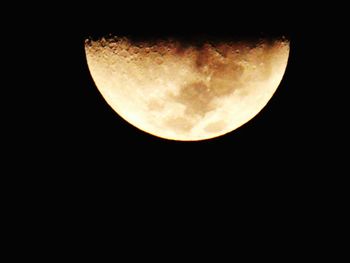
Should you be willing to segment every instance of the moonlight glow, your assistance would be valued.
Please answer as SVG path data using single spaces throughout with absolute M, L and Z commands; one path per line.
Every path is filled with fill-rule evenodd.
M 109 105 L 124 119 L 141 130 L 163 138 L 188 141 L 208 139 L 222 135 L 234 130 L 250 120 L 266 105 L 276 90 L 283 76 L 287 64 L 289 52 L 289 43 L 284 40 L 249 42 L 229 42 L 203 43 L 199 45 L 186 44 L 175 41 L 133 42 L 125 38 L 112 38 L 95 41 L 86 41 L 85 48 L 89 69 L 97 87 Z

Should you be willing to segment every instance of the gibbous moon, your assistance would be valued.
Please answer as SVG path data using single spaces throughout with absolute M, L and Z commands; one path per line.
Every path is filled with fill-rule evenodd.
M 233 42 L 226 41 L 206 42 L 199 45 L 186 43 L 174 40 L 165 40 L 136 42 L 126 38 L 113 37 L 108 39 L 103 38 L 96 41 L 86 40 L 85 49 L 88 66 L 96 86 L 107 102 L 121 117 L 139 129 L 156 136 L 168 139 L 186 141 L 203 140 L 223 135 L 236 129 L 250 120 L 259 113 L 272 97 L 283 77 L 289 56 L 289 42 L 283 39 Z

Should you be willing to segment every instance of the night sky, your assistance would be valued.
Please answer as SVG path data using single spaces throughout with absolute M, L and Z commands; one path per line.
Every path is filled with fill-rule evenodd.
M 348 71 L 346 64 L 348 24 L 341 20 L 348 19 L 348 8 L 332 9 L 330 1 L 279 1 L 273 4 L 266 1 L 124 1 L 79 1 L 78 2 L 28 1 L 4 3 L 1 18 L 2 69 L 1 102 L 2 110 L 1 129 L 1 184 L 4 251 L 14 258 L 81 257 L 88 254 L 90 260 L 98 246 L 104 248 L 98 259 L 113 251 L 113 258 L 142 256 L 142 259 L 179 256 L 189 251 L 198 258 L 199 245 L 205 258 L 213 251 L 217 262 L 218 256 L 237 258 L 235 251 L 243 247 L 244 259 L 257 255 L 259 259 L 283 257 L 306 258 L 328 255 L 333 261 L 345 245 L 341 238 L 346 228 L 342 226 L 348 204 L 348 182 L 348 148 L 346 139 L 337 140 L 348 125 L 348 116 L 342 117 L 340 113 L 347 113 L 348 103 L 340 103 L 348 88 L 348 82 L 338 84 L 342 70 Z M 87 65 L 84 48 L 84 39 L 101 37 L 110 33 L 140 39 L 175 37 L 185 40 L 200 37 L 231 39 L 284 36 L 290 39 L 289 61 L 282 82 L 267 106 L 252 120 L 229 134 L 214 139 L 196 142 L 169 141 L 142 132 L 119 117 L 106 102 L 95 86 Z M 207 248 L 220 247 L 220 254 Z M 345 65 L 336 63 L 339 58 Z

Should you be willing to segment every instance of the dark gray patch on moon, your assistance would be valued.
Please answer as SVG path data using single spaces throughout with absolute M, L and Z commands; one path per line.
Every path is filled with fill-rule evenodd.
M 207 125 L 204 129 L 206 132 L 213 133 L 219 132 L 223 130 L 226 126 L 226 123 L 223 121 L 216 121 L 218 122 L 213 122 Z
M 203 117 L 209 112 L 215 109 L 217 106 L 212 103 L 214 99 L 230 95 L 241 86 L 238 81 L 243 72 L 243 67 L 236 64 L 232 64 L 228 65 L 214 61 L 208 62 L 208 59 L 202 57 L 198 63 L 196 64 L 203 75 L 204 77 L 211 76 L 210 80 L 207 84 L 203 81 L 192 82 L 182 86 L 180 90 L 179 94 L 170 96 L 172 100 L 185 106 L 186 107 L 185 112 L 186 115 Z M 205 66 L 205 69 L 200 68 Z
M 169 127 L 178 132 L 189 132 L 192 128 L 193 125 L 192 124 L 189 120 L 183 117 L 173 117 L 175 118 L 170 118 L 166 120 L 164 124 L 168 127 Z
M 160 111 L 164 109 L 164 105 L 158 101 L 156 100 L 152 100 L 150 101 L 149 101 L 147 105 L 148 109 L 148 110 L 153 111 Z
M 172 95 L 172 99 L 181 104 L 185 106 L 185 114 L 191 116 L 195 115 L 204 116 L 208 112 L 214 109 L 211 105 L 211 101 L 213 100 L 214 96 L 209 87 L 205 83 L 201 82 L 192 82 L 192 83 L 182 86 L 180 90 L 180 93 L 176 95 L 177 96 Z
M 231 64 L 229 65 L 216 65 L 214 70 L 211 76 L 210 85 L 212 87 L 213 91 L 217 97 L 226 96 L 231 94 L 236 90 L 242 87 L 239 83 L 239 80 L 244 70 L 243 66 L 236 64 Z

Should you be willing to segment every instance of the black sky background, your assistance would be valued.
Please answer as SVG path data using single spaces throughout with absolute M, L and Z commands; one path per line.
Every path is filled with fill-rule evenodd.
M 348 190 L 342 191 L 341 168 L 333 160 L 340 161 L 338 149 L 329 148 L 334 145 L 343 149 L 345 144 L 336 144 L 335 139 L 346 121 L 340 122 L 329 110 L 339 103 L 339 90 L 346 89 L 346 85 L 336 85 L 332 73 L 339 68 L 333 59 L 344 55 L 345 36 L 348 30 L 341 27 L 338 21 L 346 17 L 328 3 L 231 1 L 199 2 L 191 1 L 151 2 L 130 1 L 125 3 L 104 1 L 62 2 L 13 3 L 14 9 L 1 9 L 5 15 L 1 16 L 2 58 L 9 61 L 2 77 L 11 79 L 1 87 L 5 119 L 2 123 L 2 182 L 3 206 L 10 208 L 3 215 L 14 227 L 4 223 L 4 228 L 10 230 L 12 239 L 22 243 L 30 252 L 16 247 L 12 256 L 49 253 L 53 256 L 62 255 L 66 250 L 79 251 L 79 257 L 87 254 L 85 248 L 99 244 L 107 248 L 130 251 L 128 257 L 140 252 L 135 247 L 150 244 L 153 238 L 160 241 L 148 253 L 158 254 L 170 248 L 167 239 L 178 240 L 192 249 L 194 243 L 218 244 L 224 252 L 232 250 L 231 240 L 235 240 L 248 250 L 244 257 L 254 254 L 273 256 L 280 252 L 286 257 L 309 251 L 311 257 L 324 254 L 319 247 L 314 252 L 310 247 L 342 239 L 326 237 L 328 225 L 330 234 L 340 224 L 336 214 L 346 210 L 339 201 L 344 200 Z M 143 38 L 174 36 L 185 39 L 199 36 L 218 38 L 230 38 L 283 35 L 290 39 L 291 47 L 288 65 L 280 86 L 265 108 L 252 120 L 230 134 L 209 140 L 197 142 L 176 142 L 155 137 L 141 131 L 124 121 L 110 108 L 96 88 L 87 66 L 84 49 L 84 40 L 89 37 L 100 37 L 108 33 Z M 185 249 L 175 247 L 168 255 L 177 255 Z M 251 243 L 259 248 L 265 244 L 269 247 L 260 253 Z M 335 217 L 335 224 L 327 220 Z M 52 243 L 52 239 L 57 240 L 57 246 Z M 85 250 L 80 254 L 79 245 Z M 35 243 L 38 238 L 43 244 Z M 114 241 L 123 244 L 115 246 Z M 239 231 L 244 234 L 237 238 Z M 12 245 L 8 238 L 5 243 Z M 105 234 L 109 237 L 96 237 Z
M 234 2 L 229 4 L 223 1 L 212 3 L 177 2 L 141 2 L 120 3 L 47 4 L 34 12 L 26 12 L 19 30 L 14 30 L 32 49 L 25 52 L 36 64 L 35 68 L 31 63 L 24 65 L 29 71 L 27 80 L 35 77 L 35 83 L 25 93 L 34 98 L 33 103 L 23 111 L 16 112 L 16 132 L 23 142 L 14 155 L 21 155 L 29 167 L 34 167 L 40 172 L 51 174 L 58 173 L 57 181 L 66 180 L 72 185 L 97 183 L 100 187 L 111 187 L 124 181 L 133 182 L 142 188 L 142 184 L 160 184 L 165 190 L 172 185 L 195 187 L 201 184 L 227 188 L 240 186 L 258 189 L 262 186 L 283 192 L 294 187 L 306 188 L 318 181 L 312 172 L 315 167 L 314 152 L 322 153 L 324 144 L 319 143 L 319 135 L 316 131 L 320 124 L 320 116 L 312 95 L 320 91 L 320 84 L 315 84 L 313 69 L 318 62 L 320 48 L 313 45 L 320 35 L 332 32 L 324 22 L 321 7 L 296 3 Z M 139 130 L 120 118 L 106 103 L 95 86 L 87 65 L 84 50 L 84 40 L 90 37 L 97 38 L 110 33 L 145 39 L 170 36 L 187 39 L 199 36 L 218 38 L 263 37 L 286 36 L 291 42 L 290 56 L 285 75 L 277 91 L 266 107 L 253 120 L 231 133 L 211 140 L 196 142 L 176 142 L 155 137 Z M 36 6 L 28 6 L 32 11 Z

